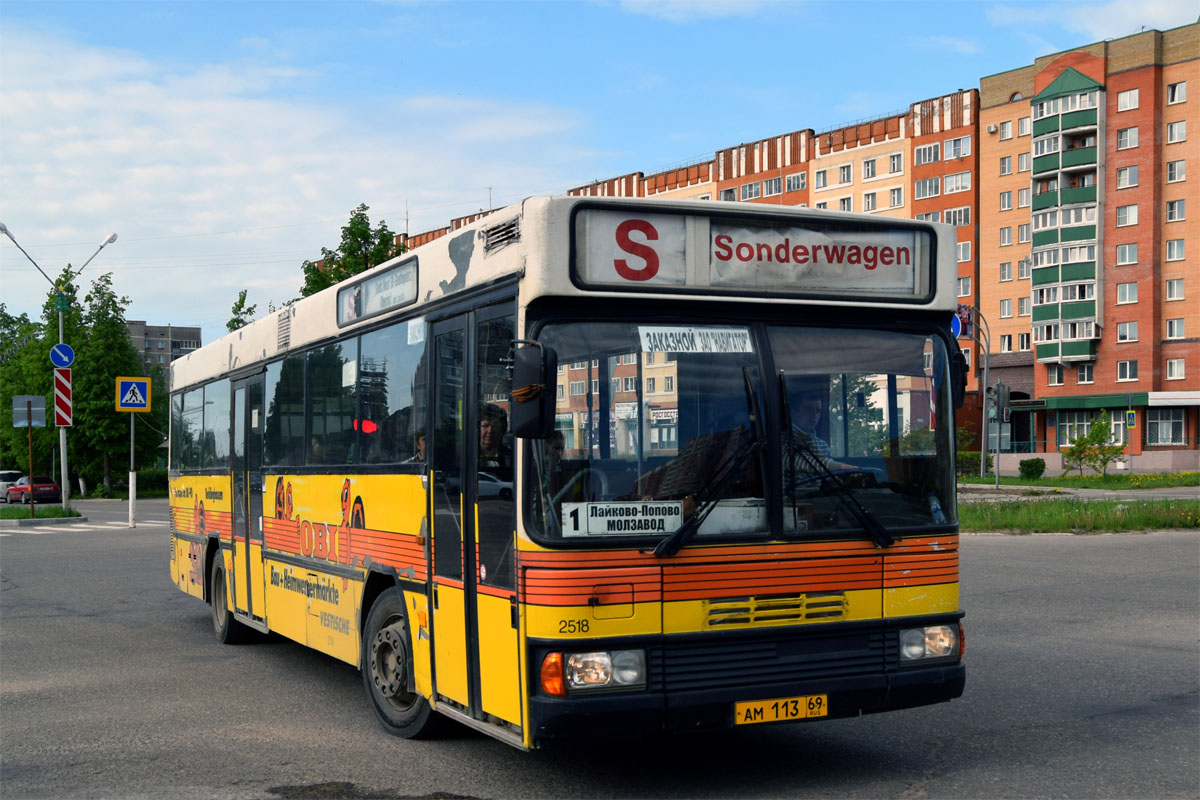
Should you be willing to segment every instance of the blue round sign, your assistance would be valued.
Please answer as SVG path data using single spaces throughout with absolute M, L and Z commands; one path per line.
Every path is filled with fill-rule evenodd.
M 951 318 L 951 332 L 954 339 L 960 338 L 962 331 L 962 326 L 961 319 L 956 315 Z
M 53 346 L 50 352 L 50 359 L 55 367 L 62 368 L 66 368 L 71 366 L 75 359 L 75 354 L 72 347 L 64 343 L 60 343 Z

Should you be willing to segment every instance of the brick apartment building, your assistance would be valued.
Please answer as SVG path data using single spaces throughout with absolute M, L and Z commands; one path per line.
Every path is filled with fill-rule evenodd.
M 717 200 L 799 206 L 940 221 L 956 226 L 959 303 L 976 309 L 988 334 L 986 355 L 982 337 L 959 339 L 971 370 L 960 425 L 980 431 L 984 358 L 992 385 L 999 379 L 1012 388 L 1011 442 L 1001 460 L 1002 471 L 1013 471 L 1023 453 L 1042 453 L 1053 471 L 1059 448 L 1087 430 L 1097 413 L 1109 413 L 1115 440 L 1129 445 L 1136 470 L 1200 469 L 1200 238 L 1195 218 L 1200 211 L 1200 122 L 1187 88 L 1200 92 L 1200 22 L 1167 31 L 1149 31 L 1038 58 L 1034 64 L 980 79 L 980 87 L 911 103 L 907 111 L 819 133 L 806 128 L 718 150 L 712 160 L 675 167 L 649 175 L 633 172 L 574 188 L 569 195 Z M 484 211 L 399 241 L 416 247 L 491 212 Z M 1124 423 L 1133 410 L 1134 432 Z
M 201 328 L 196 326 L 148 325 L 146 321 L 138 320 L 127 320 L 126 324 L 134 347 L 141 356 L 147 369 L 153 365 L 163 365 L 165 374 L 167 364 L 201 346 Z

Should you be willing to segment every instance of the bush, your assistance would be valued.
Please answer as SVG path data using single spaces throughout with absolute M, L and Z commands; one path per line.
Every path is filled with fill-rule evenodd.
M 980 468 L 980 454 L 977 450 L 964 451 L 960 450 L 957 454 L 957 474 L 961 476 L 978 475 Z M 987 459 L 987 468 L 990 472 L 993 463 L 992 454 L 988 452 Z
M 1022 478 L 1036 480 L 1041 478 L 1044 474 L 1046 465 L 1044 459 L 1040 458 L 1033 458 L 1031 459 L 1022 459 L 1019 464 L 1020 475 Z
M 168 474 L 166 469 L 161 469 L 149 468 L 138 471 L 137 484 L 139 494 L 149 491 L 153 491 L 166 493 L 168 489 Z

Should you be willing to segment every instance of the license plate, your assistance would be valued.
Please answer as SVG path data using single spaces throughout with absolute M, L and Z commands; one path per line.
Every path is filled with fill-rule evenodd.
M 735 703 L 735 723 L 741 725 L 824 717 L 828 715 L 828 707 L 827 694 L 773 699 L 748 702 Z

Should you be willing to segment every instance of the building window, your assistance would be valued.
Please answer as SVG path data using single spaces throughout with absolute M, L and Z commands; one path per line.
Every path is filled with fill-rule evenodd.
M 948 161 L 952 159 L 964 157 L 970 155 L 971 151 L 971 142 L 969 136 L 965 136 L 947 140 L 945 143 L 944 159 Z
M 1000 211 L 1007 211 L 1012 209 L 1012 191 L 1005 191 L 1000 193 Z
M 1166 214 L 1167 222 L 1183 221 L 1186 217 L 1186 212 L 1185 199 L 1167 201 L 1166 210 Z
M 1018 225 L 1018 241 L 1021 243 L 1028 243 L 1031 239 L 1031 228 L 1030 224 L 1026 223 Z
M 806 189 L 807 177 L 807 172 L 801 172 L 786 176 L 786 191 L 790 192 L 803 190 Z
M 1134 360 L 1117 361 L 1117 380 L 1121 382 L 1138 381 L 1138 362 Z
M 1057 421 L 1059 447 L 1072 444 L 1078 439 L 1085 436 L 1089 433 L 1094 415 L 1091 411 L 1059 411 Z
M 1037 325 L 1033 331 L 1034 341 L 1040 343 L 1057 341 L 1059 337 L 1059 332 L 1058 325 L 1054 323 Z
M 839 210 L 846 212 L 852 212 L 852 198 L 839 198 Z
M 1139 102 L 1139 89 L 1132 89 L 1125 91 L 1119 92 L 1117 98 L 1117 110 L 1120 112 L 1137 109 Z
M 1167 90 L 1167 100 L 1168 104 L 1173 104 L 1185 102 L 1187 98 L 1187 85 L 1186 81 L 1168 84 Z
M 1002 156 L 1000 159 L 1000 175 L 1003 176 L 1012 174 L 1012 156 Z
M 1182 160 L 1167 162 L 1167 182 L 1172 183 L 1182 181 L 1186 179 L 1186 162 Z
M 1184 445 L 1184 408 L 1147 408 L 1146 413 L 1146 445 Z
M 1003 140 L 1011 139 L 1013 134 L 1012 131 L 1012 121 L 1004 121 L 999 124 L 999 129 L 1000 139 Z
M 965 242 L 958 242 L 956 245 L 956 258 L 958 263 L 971 262 L 971 244 L 970 240 Z
M 1018 172 L 1026 172 L 1031 170 L 1031 154 L 1027 152 L 1018 154 Z
M 672 376 L 664 376 L 664 392 L 670 393 L 674 391 L 673 387 L 674 377 Z
M 891 208 L 896 208 L 903 205 L 903 188 L 892 188 L 889 192 L 889 203 Z
M 742 185 L 740 188 L 740 200 L 745 201 L 755 199 L 761 197 L 761 184 L 757 182 Z
M 826 210 L 828 206 L 826 202 L 819 202 L 814 205 L 815 209 Z
M 970 368 L 971 362 L 971 348 L 967 347 L 963 347 L 965 348 L 960 348 L 963 356 L 964 362 L 965 367 Z
M 1094 382 L 1094 364 L 1090 363 L 1081 363 L 1077 365 L 1077 384 L 1090 384 Z
M 646 388 L 645 390 L 647 394 L 655 392 L 656 380 L 654 377 L 647 377 L 646 380 Z
M 944 221 L 957 227 L 971 225 L 971 210 L 969 206 L 963 206 L 945 210 L 944 215 Z
M 938 210 L 933 212 L 923 213 L 914 215 L 914 219 L 919 221 L 938 222 L 941 220 L 941 214 Z
M 731 188 L 729 189 L 721 189 L 719 192 L 719 201 L 736 201 L 736 190 Z
M 1031 311 L 1032 301 L 1030 297 L 1020 297 L 1018 300 L 1018 316 L 1031 316 Z
M 863 206 L 862 204 L 863 211 L 873 211 L 877 209 L 876 197 L 876 193 L 873 192 L 863 194 Z
M 876 159 L 868 159 L 863 161 L 862 166 L 863 179 L 870 179 L 876 177 Z
M 1128 265 L 1137 263 L 1137 253 L 1138 247 L 1137 243 L 1129 244 L 1117 245 L 1116 252 L 1117 265 Z
M 1010 246 L 1012 243 L 1012 230 L 1011 226 L 1006 226 L 1001 228 L 1000 229 L 1000 246 Z
M 844 185 L 852 182 L 852 169 L 851 165 L 841 165 L 839 168 L 839 184 Z
M 1018 190 L 1018 207 L 1021 208 L 1029 207 L 1031 203 L 1031 188 L 1022 188 Z
M 782 178 L 776 177 L 763 181 L 763 196 L 775 196 L 782 193 Z
M 889 156 L 889 172 L 892 174 L 900 173 L 903 168 L 903 159 L 902 154 L 897 153 Z
M 1029 279 L 1031 275 L 1032 262 L 1031 259 L 1024 259 L 1018 262 L 1018 279 Z
M 1000 338 L 1001 346 L 1001 352 L 1007 353 L 1012 351 L 1012 334 L 1002 334 Z
M 1116 210 L 1116 224 L 1118 227 L 1138 224 L 1138 205 L 1127 205 L 1125 206 L 1118 206 Z
M 814 189 L 822 189 L 827 187 L 827 170 L 822 169 L 815 172 L 814 177 Z
M 1129 128 L 1121 129 L 1117 131 L 1117 149 L 1120 150 L 1138 147 L 1138 127 L 1131 127 Z
M 1166 380 L 1179 380 L 1185 378 L 1185 358 L 1169 358 L 1166 362 L 1167 369 Z
M 958 277 L 958 297 L 967 297 L 971 296 L 971 276 Z
M 1134 322 L 1122 322 L 1117 324 L 1117 342 L 1133 342 L 1138 340 L 1138 324 L 1135 320 Z
M 1117 188 L 1128 188 L 1138 185 L 1138 167 L 1136 166 L 1117 168 Z
M 1059 134 L 1053 134 L 1035 140 L 1033 144 L 1033 156 L 1039 156 L 1056 153 L 1060 151 L 1061 138 Z
M 1171 261 L 1181 260 L 1185 258 L 1185 239 L 1167 240 L 1166 256 L 1166 260 Z
M 1128 282 L 1117 284 L 1117 304 L 1130 304 L 1138 302 L 1138 284 L 1135 282 Z
M 945 176 L 944 193 L 947 194 L 971 190 L 971 173 L 968 171 Z
M 637 392 L 637 377 L 626 377 L 622 379 L 623 389 L 626 392 Z
M 1012 281 L 1012 262 L 1000 262 L 1000 281 Z
M 1063 375 L 1063 366 L 1056 364 L 1047 365 L 1047 383 L 1051 386 L 1060 386 L 1064 384 Z
M 1170 279 L 1166 281 L 1166 300 L 1170 301 L 1183 300 L 1185 296 L 1184 278 L 1177 279 Z
M 1062 298 L 1063 302 L 1069 302 L 1089 300 L 1094 299 L 1095 288 L 1095 284 L 1091 282 L 1079 283 L 1067 284 L 1062 286 Z
M 1028 333 L 1018 333 L 1018 350 L 1024 352 L 1029 351 L 1031 344 L 1031 335 Z
M 914 148 L 914 166 L 919 166 L 930 163 L 940 161 L 940 143 L 934 143 Z
M 580 380 L 578 381 L 570 381 L 569 383 L 571 396 L 581 396 L 586 394 L 587 381 Z
M 1182 142 L 1186 140 L 1186 121 L 1178 121 L 1167 124 L 1167 143 L 1173 143 Z
M 1031 134 L 1031 125 L 1032 117 L 1023 117 L 1018 119 L 1018 136 L 1027 136 Z
M 1185 338 L 1185 322 L 1184 318 L 1167 319 L 1166 330 L 1166 339 L 1181 339 Z
M 915 198 L 919 200 L 940 195 L 941 178 L 937 177 L 933 177 L 916 181 L 914 189 L 915 193 Z
M 1012 299 L 1002 299 L 1000 302 L 1000 318 L 1012 318 Z

